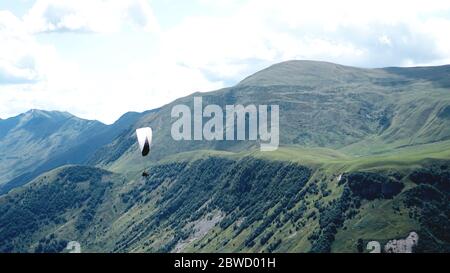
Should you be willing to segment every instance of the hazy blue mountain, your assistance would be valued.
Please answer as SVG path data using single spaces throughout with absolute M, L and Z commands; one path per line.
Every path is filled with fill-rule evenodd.
M 132 112 L 125 114 L 112 125 L 106 125 L 101 122 L 81 119 L 66 112 L 31 110 L 23 114 L 4 120 L 0 120 L 0 194 L 21 185 L 29 181 L 43 172 L 65 164 L 82 164 L 100 147 L 111 141 L 136 121 L 141 114 Z

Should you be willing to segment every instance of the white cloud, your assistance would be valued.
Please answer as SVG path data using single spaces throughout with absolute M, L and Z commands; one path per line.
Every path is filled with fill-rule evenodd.
M 450 57 L 448 50 L 448 32 L 444 30 L 450 22 L 450 3 L 442 1 L 359 1 L 355 0 L 329 1 L 320 0 L 312 1 L 282 0 L 278 1 L 250 0 L 241 5 L 235 13 L 222 17 L 203 16 L 187 17 L 182 23 L 163 33 L 163 44 L 160 49 L 175 55 L 177 60 L 188 67 L 199 69 L 207 75 L 213 75 L 229 82 L 236 82 L 246 74 L 261 68 L 260 63 L 265 65 L 290 59 L 308 59 L 323 60 L 357 66 L 374 67 L 413 64 L 435 63 Z M 209 6 L 214 3 L 207 0 Z
M 22 25 L 20 20 L 8 11 L 0 11 L 0 83 L 9 84 L 36 82 L 40 76 L 36 66 L 36 55 L 39 50 L 33 38 L 27 34 Z
M 379 42 L 383 45 L 390 46 L 392 45 L 391 39 L 387 36 L 385 35 L 383 35 L 378 38 Z
M 109 83 L 105 90 L 105 86 L 98 86 L 98 88 L 94 88 L 92 93 L 95 98 L 92 102 L 92 107 L 96 110 L 95 114 L 99 115 L 108 122 L 112 122 L 122 114 L 128 111 L 143 111 L 159 107 L 178 98 L 194 92 L 198 92 L 214 90 L 223 87 L 223 83 L 219 81 L 213 82 L 209 80 L 198 70 L 187 68 L 170 60 L 165 59 L 163 60 L 155 60 L 151 63 L 147 62 L 136 62 L 132 63 L 125 68 L 123 77 L 113 82 Z M 93 81 L 86 88 L 92 89 L 98 79 L 92 79 Z M 98 92 L 98 90 L 104 90 L 103 92 Z
M 113 75 L 99 71 L 92 73 L 84 71 L 84 64 L 62 58 L 54 47 L 37 42 L 36 38 L 27 29 L 27 25 L 8 11 L 1 11 L 0 16 L 0 36 L 3 43 L 0 43 L 0 116 L 7 117 L 21 113 L 33 108 L 52 110 L 68 111 L 83 118 L 98 119 L 107 123 L 112 123 L 124 113 L 128 111 L 142 111 L 158 107 L 177 98 L 196 91 L 208 91 L 222 87 L 223 83 L 219 81 L 210 81 L 198 70 L 185 67 L 170 56 L 161 56 L 150 60 L 146 59 L 123 64 Z
M 37 0 L 35 4 L 24 17 L 24 21 L 28 28 L 34 32 L 104 32 L 108 33 L 120 31 L 127 27 L 135 27 L 149 31 L 154 31 L 158 29 L 158 25 L 148 2 L 144 0 Z
M 0 12 L 0 110 L 0 116 L 5 117 L 34 108 L 65 110 L 85 118 L 98 119 L 105 122 L 112 122 L 126 111 L 141 111 L 157 107 L 193 92 L 214 90 L 236 82 L 248 75 L 271 64 L 291 59 L 308 59 L 329 61 L 349 65 L 372 67 L 412 65 L 442 64 L 450 62 L 450 1 L 404 1 L 380 0 L 371 2 L 352 0 L 331 1 L 319 0 L 311 1 L 277 0 L 221 1 L 199 0 L 206 9 L 226 10 L 221 14 L 205 12 L 201 15 L 192 16 L 188 14 L 176 20 L 177 24 L 159 28 L 149 2 L 142 0 L 38 0 L 21 20 L 8 12 Z M 136 47 L 131 44 L 107 44 L 112 66 L 117 66 L 114 71 L 85 71 L 89 64 L 61 54 L 56 45 L 37 43 L 36 36 L 55 31 L 55 35 L 68 35 L 61 32 L 74 32 L 105 33 L 126 39 L 129 32 L 152 36 L 151 55 L 142 48 L 133 53 L 138 57 L 128 60 L 116 61 L 116 57 L 125 50 L 132 50 Z M 74 50 L 87 50 L 73 45 Z M 92 64 L 103 59 L 92 59 Z

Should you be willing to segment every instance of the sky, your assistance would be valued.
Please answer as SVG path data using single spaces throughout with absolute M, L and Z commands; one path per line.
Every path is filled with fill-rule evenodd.
M 410 66 L 450 64 L 450 1 L 432 0 L 422 1 L 382 0 L 372 1 L 350 0 L 329 1 L 273 0 L 78 0 L 0 0 L 0 118 L 6 118 L 34 109 L 67 111 L 82 118 L 95 119 L 110 124 L 127 111 L 144 111 L 162 106 L 177 98 L 197 92 L 210 91 L 234 85 L 247 76 L 275 63 L 295 59 L 319 60 L 361 67 Z

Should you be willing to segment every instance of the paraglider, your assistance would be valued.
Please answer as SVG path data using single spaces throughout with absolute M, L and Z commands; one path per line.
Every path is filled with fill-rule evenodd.
M 152 140 L 152 129 L 149 127 L 143 127 L 145 128 L 140 128 L 136 129 L 136 133 L 141 154 L 144 157 L 148 155 L 150 151 L 150 148 Z M 142 174 L 143 178 L 144 177 L 150 176 L 149 175 L 145 170 Z

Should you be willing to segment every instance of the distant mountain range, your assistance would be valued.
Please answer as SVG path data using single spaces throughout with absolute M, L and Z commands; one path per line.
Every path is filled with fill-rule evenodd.
M 36 110 L 34 109 L 27 112 L 5 120 L 0 120 L 0 193 L 6 192 L 13 188 L 26 183 L 40 174 L 53 168 L 68 164 L 83 164 L 98 149 L 104 145 L 108 144 L 138 119 L 142 114 L 131 112 L 125 114 L 112 125 L 106 125 L 101 122 L 81 119 L 66 112 Z
M 413 230 L 421 236 L 418 251 L 450 251 L 450 95 L 450 66 L 402 68 L 365 69 L 312 61 L 289 61 L 274 65 L 246 78 L 235 86 L 205 93 L 195 93 L 153 110 L 142 113 L 127 113 L 112 125 L 81 119 L 64 112 L 33 110 L 15 117 L 0 120 L 0 194 L 4 194 L 0 199 L 0 251 L 64 251 L 64 242 L 74 240 L 80 241 L 86 251 L 280 251 L 349 252 L 364 251 L 368 241 L 377 240 L 384 244 L 390 239 L 405 238 Z M 204 104 L 226 105 L 231 104 L 278 104 L 280 109 L 280 148 L 275 152 L 259 152 L 259 141 L 176 141 L 171 138 L 171 108 L 177 104 L 193 105 L 193 96 L 202 96 Z M 143 159 L 136 144 L 135 128 L 152 126 L 154 136 L 150 155 Z M 144 168 L 151 174 L 146 178 L 139 176 Z

